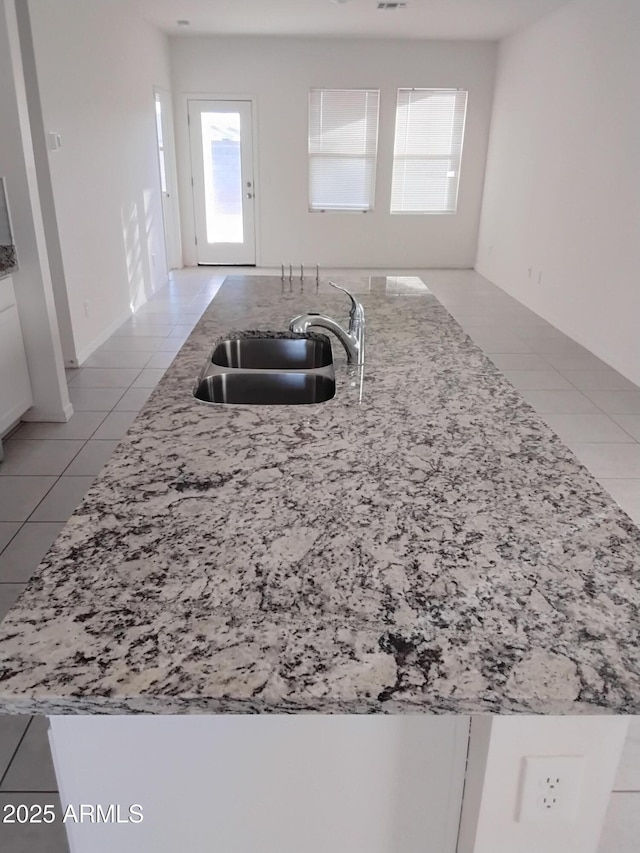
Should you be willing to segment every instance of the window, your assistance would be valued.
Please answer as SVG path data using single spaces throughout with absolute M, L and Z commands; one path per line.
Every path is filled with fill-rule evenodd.
M 378 124 L 379 90 L 355 90 L 311 89 L 309 104 L 309 210 L 314 211 L 373 211 L 374 201 Z
M 391 201 L 391 213 L 456 213 L 467 99 L 467 92 L 458 90 L 430 89 L 398 89 Z

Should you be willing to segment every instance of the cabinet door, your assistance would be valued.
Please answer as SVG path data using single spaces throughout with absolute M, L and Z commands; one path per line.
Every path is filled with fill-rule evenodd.
M 15 305 L 11 305 L 0 312 L 0 436 L 31 406 L 33 402 L 29 375 L 18 313 Z

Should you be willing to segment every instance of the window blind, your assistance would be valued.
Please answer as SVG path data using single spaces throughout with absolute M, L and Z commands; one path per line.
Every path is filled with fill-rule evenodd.
M 314 211 L 338 210 L 347 211 L 371 211 L 374 205 L 379 103 L 379 90 L 311 89 L 309 104 L 309 210 Z
M 428 89 L 398 89 L 391 200 L 391 213 L 455 213 L 456 209 L 467 101 L 467 92 L 456 90 Z

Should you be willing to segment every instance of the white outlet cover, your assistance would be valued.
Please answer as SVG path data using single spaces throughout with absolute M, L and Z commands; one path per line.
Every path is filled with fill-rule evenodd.
M 519 800 L 516 821 L 534 823 L 570 822 L 577 819 L 581 797 L 585 764 L 585 757 L 581 755 L 559 756 L 528 756 L 523 758 Z
M 47 133 L 48 146 L 50 151 L 56 151 L 60 149 L 62 144 L 60 133 L 52 132 Z

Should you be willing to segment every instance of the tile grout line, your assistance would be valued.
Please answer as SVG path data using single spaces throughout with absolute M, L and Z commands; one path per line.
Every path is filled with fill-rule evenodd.
M 59 790 L 48 789 L 44 790 L 24 790 L 4 789 L 0 788 L 0 796 L 7 795 L 14 795 L 18 794 L 27 795 L 42 795 L 44 794 L 59 795 Z
M 612 416 L 615 414 L 626 414 L 624 413 L 615 413 L 607 412 L 603 409 L 598 404 L 585 394 L 583 390 L 576 387 L 569 378 L 565 377 L 563 373 L 552 365 L 547 359 L 544 359 L 544 355 L 534 351 L 532 354 L 538 355 L 545 360 L 549 364 L 549 368 L 557 372 L 566 379 L 572 386 L 572 388 L 592 403 L 599 411 L 599 413 L 604 414 L 607 418 L 615 423 L 632 438 L 633 442 L 637 444 L 640 442 L 621 425 L 617 423 Z M 472 338 L 460 322 L 459 324 L 477 347 L 483 352 L 485 356 L 491 360 L 491 355 Z M 511 383 L 519 395 L 524 399 L 524 395 L 522 394 L 522 390 L 532 391 L 541 390 L 556 390 L 561 391 L 570 389 L 519 389 Z M 544 420 L 544 413 L 539 411 L 537 407 L 525 400 L 537 414 L 540 417 Z M 509 378 L 505 376 L 504 369 L 499 367 L 494 362 L 494 365 L 504 379 L 510 382 Z M 618 444 L 631 444 L 631 442 L 616 441 L 618 442 L 595 442 L 595 443 Z M 499 353 L 499 355 L 525 355 L 528 353 Z M 559 440 L 566 445 L 562 438 L 558 436 Z M 633 390 L 629 390 L 629 393 L 634 393 Z M 561 413 L 547 413 L 550 414 L 563 414 Z M 587 413 L 575 413 L 578 414 L 589 414 Z M 557 434 L 554 429 L 554 434 L 559 435 Z
M 6 550 L 13 541 L 20 531 L 24 526 L 26 524 L 26 520 L 21 522 L 14 522 L 20 525 L 10 538 L 2 549 L 0 549 L 0 555 Z M 12 523 L 10 522 L 2 522 L 5 523 Z
M 30 728 L 34 718 L 32 715 L 22 735 L 19 740 L 13 753 L 8 763 L 4 772 L 0 778 L 0 793 L 2 793 L 2 785 L 8 773 Z

